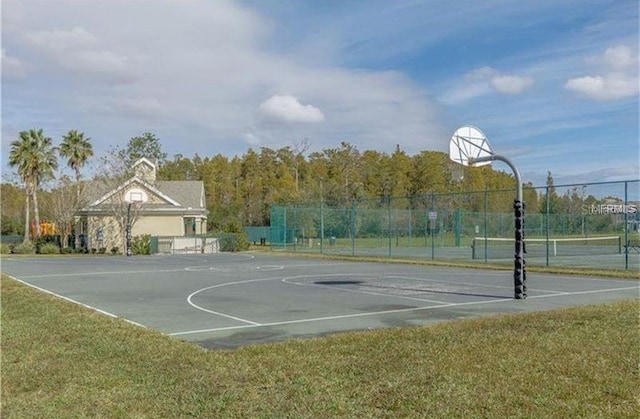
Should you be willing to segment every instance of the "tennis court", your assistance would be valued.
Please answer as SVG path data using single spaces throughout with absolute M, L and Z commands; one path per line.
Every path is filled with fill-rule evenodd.
M 164 255 L 127 257 L 3 258 L 1 271 L 25 283 L 99 311 L 163 333 L 207 347 L 234 347 L 255 343 L 310 337 L 345 331 L 432 324 L 436 322 L 504 313 L 518 313 L 605 302 L 639 297 L 638 281 L 532 273 L 528 274 L 528 300 L 513 300 L 512 272 L 382 263 L 339 261 L 263 253 L 221 253 L 205 255 Z

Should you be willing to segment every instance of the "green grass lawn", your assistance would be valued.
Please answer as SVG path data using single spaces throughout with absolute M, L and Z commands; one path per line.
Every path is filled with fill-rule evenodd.
M 635 417 L 639 416 L 640 300 L 538 313 L 459 321 L 432 326 L 337 334 L 328 337 L 246 347 L 234 350 L 208 350 L 97 313 L 31 289 L 3 276 L 1 285 L 2 321 L 2 418 L 103 417 L 145 417 L 156 418 L 203 417 L 505 417 Z

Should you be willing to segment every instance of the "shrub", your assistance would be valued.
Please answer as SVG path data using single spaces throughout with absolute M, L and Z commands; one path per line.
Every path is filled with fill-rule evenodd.
M 106 252 L 106 247 L 101 247 L 98 249 L 98 253 L 101 254 L 105 254 Z
M 151 252 L 151 235 L 146 234 L 144 235 L 136 236 L 132 238 L 131 245 L 131 250 L 134 255 L 149 255 Z
M 69 254 L 73 253 L 73 248 L 69 247 L 64 247 L 60 249 L 60 252 L 63 254 Z
M 60 249 L 56 244 L 52 243 L 45 243 L 40 246 L 39 251 L 40 254 L 58 254 L 60 253 Z
M 0 254 L 9 254 L 13 252 L 13 249 L 14 245 L 9 243 L 0 243 Z
M 110 250 L 111 254 L 114 255 L 118 254 L 119 252 L 119 247 L 117 246 L 113 246 Z
M 219 240 L 220 251 L 233 252 L 248 250 L 249 246 L 249 242 L 247 238 L 246 234 L 234 233 L 221 233 L 217 235 Z
M 247 234 L 239 220 L 234 219 L 226 224 L 223 229 L 224 232 L 218 235 L 220 242 L 220 251 L 229 251 L 231 252 L 249 250 L 249 242 Z
M 90 252 L 91 254 L 95 254 L 97 253 L 97 249 L 95 248 L 91 248 Z
M 16 254 L 35 254 L 36 252 L 36 247 L 33 242 L 29 241 L 28 242 L 24 242 L 16 245 L 13 249 L 13 253 Z

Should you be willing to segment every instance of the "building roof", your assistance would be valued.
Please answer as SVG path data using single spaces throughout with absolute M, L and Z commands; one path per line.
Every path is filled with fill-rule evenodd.
M 203 181 L 158 181 L 153 177 L 146 176 L 142 172 L 137 174 L 115 187 L 109 187 L 105 182 L 90 182 L 86 187 L 88 203 L 84 211 L 96 211 L 107 210 L 115 204 L 122 206 L 125 192 L 133 188 L 142 188 L 150 198 L 148 202 L 142 205 L 142 210 L 168 212 L 179 211 L 177 212 L 192 211 L 207 212 Z M 141 159 L 133 166 L 145 166 L 138 163 L 146 163 L 146 166 L 153 165 L 148 159 Z
M 156 181 L 155 184 L 156 188 L 172 198 L 184 207 L 199 208 L 206 207 L 204 197 L 204 185 L 202 181 Z

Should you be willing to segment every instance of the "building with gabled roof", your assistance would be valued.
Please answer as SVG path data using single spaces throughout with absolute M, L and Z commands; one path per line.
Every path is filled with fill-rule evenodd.
M 202 181 L 156 181 L 157 168 L 154 162 L 146 158 L 141 158 L 133 165 L 134 175 L 120 184 L 110 188 L 96 184 L 89 186 L 89 204 L 78 212 L 80 233 L 84 234 L 89 248 L 102 248 L 111 249 L 116 247 L 121 251 L 125 251 L 125 236 L 128 218 L 131 221 L 133 237 L 145 234 L 156 236 L 182 237 L 206 234 L 207 212 L 204 185 Z M 146 202 L 129 204 L 125 197 L 133 191 L 146 198 Z

